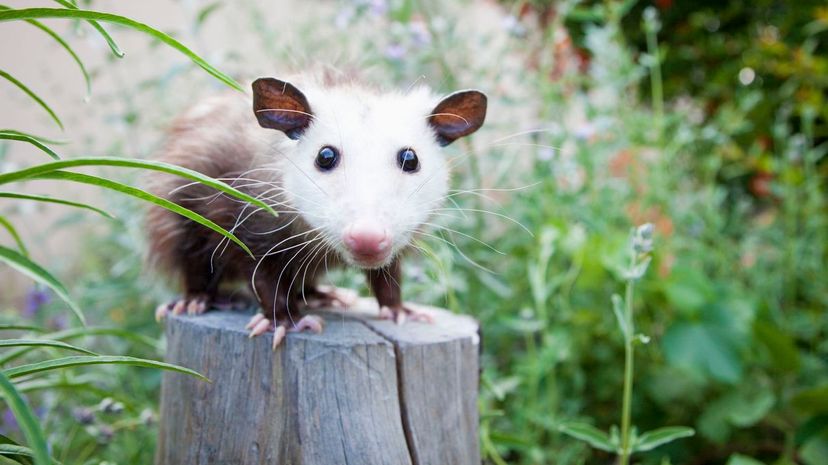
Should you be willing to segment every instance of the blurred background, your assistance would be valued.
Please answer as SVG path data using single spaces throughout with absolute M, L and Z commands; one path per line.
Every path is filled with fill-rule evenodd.
M 456 162 L 452 198 L 457 209 L 440 223 L 457 231 L 426 242 L 431 253 L 406 263 L 406 297 L 471 315 L 481 320 L 483 343 L 480 405 L 483 455 L 490 464 L 556 464 L 613 463 L 614 457 L 561 433 L 561 424 L 578 420 L 606 430 L 620 422 L 624 343 L 613 314 L 611 295 L 623 292 L 631 229 L 647 221 L 655 224 L 653 262 L 636 287 L 635 317 L 642 342 L 637 345 L 632 414 L 639 431 L 670 425 L 692 426 L 696 435 L 636 456 L 638 464 L 828 464 L 828 279 L 826 187 L 828 135 L 828 5 L 814 0 L 465 1 L 404 0 L 278 1 L 145 0 L 131 2 L 79 1 L 80 7 L 124 15 L 164 31 L 240 82 L 261 76 L 281 76 L 319 65 L 358 71 L 388 90 L 424 83 L 441 93 L 474 86 L 490 95 L 487 124 L 467 142 L 450 147 Z M 63 132 L 17 87 L 0 80 L 0 126 L 67 141 L 59 149 L 64 158 L 98 155 L 151 158 L 172 118 L 190 104 L 227 88 L 183 57 L 141 33 L 106 24 L 127 55 L 118 59 L 88 24 L 69 20 L 42 20 L 73 46 L 92 76 L 92 93 L 86 98 L 83 78 L 69 54 L 41 31 L 23 22 L 0 23 L 0 66 L 45 98 L 65 122 Z M 154 323 L 152 309 L 174 293 L 143 262 L 142 204 L 89 187 L 34 180 L 18 191 L 55 194 L 91 203 L 116 215 L 115 221 L 55 206 L 0 199 L 0 214 L 16 224 L 36 260 L 62 279 L 93 325 L 124 329 L 132 338 L 87 338 L 87 346 L 109 353 L 162 358 L 162 328 Z M 32 389 L 27 394 L 48 434 L 55 458 L 67 464 L 151 463 L 160 373 L 136 368 L 110 367 L 78 372 L 85 389 Z M 0 264 L 0 319 L 66 331 L 77 324 L 59 298 Z M 44 154 L 25 144 L 0 141 L 0 173 L 23 167 Z M 109 177 L 140 186 L 151 175 L 114 169 L 103 171 Z M 20 438 L 19 426 L 7 409 L 0 419 L 0 434 Z M 358 272 L 331 275 L 332 282 L 365 290 Z M 7 1 L 11 7 L 58 6 L 47 1 Z M 0 244 L 12 246 L 12 238 L 0 229 Z

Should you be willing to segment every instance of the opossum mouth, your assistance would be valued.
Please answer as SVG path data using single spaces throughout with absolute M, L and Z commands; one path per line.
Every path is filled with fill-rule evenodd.
M 392 254 L 388 252 L 377 254 L 357 254 L 352 252 L 347 254 L 348 261 L 358 267 L 366 269 L 375 269 L 383 267 L 390 263 Z

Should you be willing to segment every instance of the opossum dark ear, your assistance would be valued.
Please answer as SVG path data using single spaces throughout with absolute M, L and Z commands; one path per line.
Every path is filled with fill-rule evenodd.
M 260 78 L 253 82 L 252 86 L 253 92 L 253 107 L 257 120 L 262 127 L 276 129 L 283 132 L 290 138 L 295 140 L 299 138 L 304 131 L 309 125 L 313 117 L 310 106 L 305 95 L 290 83 L 272 78 Z
M 471 134 L 481 127 L 485 120 L 487 105 L 487 97 L 483 93 L 476 90 L 465 90 L 453 93 L 442 100 L 432 111 L 428 118 L 429 125 L 436 131 L 438 143 L 442 146 L 446 146 L 461 137 Z

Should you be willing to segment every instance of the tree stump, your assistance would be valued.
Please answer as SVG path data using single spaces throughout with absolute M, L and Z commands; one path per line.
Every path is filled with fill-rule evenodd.
M 363 298 L 355 311 L 318 313 L 327 320 L 323 334 L 291 333 L 275 352 L 271 349 L 272 333 L 250 340 L 244 327 L 251 314 L 223 311 L 209 312 L 200 316 L 171 316 L 167 322 L 167 361 L 199 371 L 213 381 L 209 383 L 180 373 L 165 372 L 162 385 L 161 418 L 156 465 L 256 464 L 313 465 L 480 465 L 478 431 L 478 326 L 473 319 L 436 309 L 427 309 L 436 317 L 433 324 L 409 322 L 402 326 L 376 319 L 376 305 Z

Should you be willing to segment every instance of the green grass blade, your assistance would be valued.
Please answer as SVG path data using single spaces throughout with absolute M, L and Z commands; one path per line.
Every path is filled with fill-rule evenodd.
M 47 465 L 51 463 L 51 460 L 45 436 L 36 417 L 29 406 L 24 400 L 9 379 L 4 373 L 0 372 L 0 390 L 3 394 L 9 407 L 12 411 L 31 449 L 31 451 L 36 465 Z M 11 445 L 5 444 L 1 447 L 8 447 Z
M 4 78 L 16 86 L 34 100 L 46 111 L 62 130 L 64 129 L 63 123 L 51 108 L 36 94 L 21 82 L 3 70 L 0 70 L 0 77 Z M 7 10 L 3 11 L 0 11 L 0 19 L 2 15 L 11 12 L 18 11 L 16 10 Z
M 70 298 L 68 292 L 61 282 L 40 266 L 25 256 L 11 249 L 0 246 L 0 261 L 5 262 L 14 268 L 38 282 L 45 285 L 54 291 L 70 308 L 84 326 L 86 323 L 85 318 L 79 307 Z
M 105 188 L 119 192 L 159 206 L 185 217 L 218 233 L 232 241 L 244 250 L 249 256 L 254 257 L 249 248 L 233 234 L 212 221 L 179 205 L 140 189 L 107 179 L 90 175 L 60 171 L 52 171 L 38 175 L 36 178 L 45 179 L 65 180 L 92 185 Z
M 109 219 L 116 219 L 114 216 L 107 212 L 98 208 L 86 204 L 40 195 L 21 194 L 10 192 L 4 192 L 0 191 L 0 198 L 11 198 L 23 200 L 30 200 L 40 202 L 50 203 L 74 207 L 91 211 L 99 214 Z
M 279 214 L 263 201 L 240 191 L 223 182 L 212 178 L 196 171 L 163 162 L 120 158 L 116 157 L 85 157 L 40 164 L 26 169 L 0 174 L 0 184 L 37 177 L 41 174 L 46 172 L 81 166 L 109 166 L 144 169 L 168 173 L 198 182 L 261 208 L 275 216 Z
M 28 455 L 24 454 L 19 454 L 12 451 L 4 451 L 0 448 L 0 457 L 4 457 L 10 461 L 24 465 L 33 465 L 31 454 L 31 449 L 25 448 Z M 14 440 L 4 435 L 0 434 L 0 445 L 6 445 L 14 447 L 22 447 Z M 18 392 L 22 392 L 18 387 Z
M 86 349 L 58 341 L 34 339 L 2 339 L 0 342 L 0 347 L 46 347 L 63 349 L 83 353 L 89 355 L 99 355 Z
M 216 69 L 184 45 L 166 34 L 147 25 L 122 16 L 94 11 L 75 9 L 28 8 L 23 9 L 0 11 L 0 22 L 14 20 L 36 19 L 43 18 L 70 18 L 103 21 L 117 24 L 128 27 L 151 36 L 183 54 L 208 73 L 233 88 L 243 91 L 241 85 L 233 79 Z
M 41 328 L 36 326 L 15 324 L 0 324 L 0 331 L 17 330 L 26 331 L 41 332 L 45 331 Z
M 107 43 L 114 55 L 121 59 L 125 54 L 105 29 L 97 22 L 93 20 L 86 21 L 95 29 L 97 30 Z M 73 3 L 66 0 L 54 0 L 58 3 L 66 8 L 76 10 L 79 8 Z
M 11 129 L 5 128 L 7 129 L 0 129 L 0 133 L 19 135 L 27 136 L 40 142 L 45 144 L 58 145 L 64 145 L 69 142 L 65 140 L 56 140 L 47 138 L 29 133 L 22 132 L 17 130 Z
M 25 245 L 15 227 L 4 217 L 0 216 L 0 226 L 3 226 L 9 233 L 12 237 L 21 253 L 28 258 L 29 255 L 28 251 L 25 246 Z
M 0 140 L 10 140 L 26 142 L 34 146 L 44 152 L 52 158 L 58 161 L 61 157 L 58 154 L 45 145 L 40 141 L 28 135 L 22 134 L 8 133 L 0 130 Z
M 208 378 L 193 370 L 175 365 L 157 361 L 126 356 L 72 356 L 23 365 L 4 370 L 3 373 L 11 379 L 19 377 L 52 370 L 103 364 L 112 365 L 126 365 L 142 367 L 162 369 L 187 374 L 209 382 Z
M 85 82 L 87 98 L 91 93 L 91 81 L 88 73 L 83 63 L 75 52 L 68 43 L 53 30 L 37 20 L 32 19 L 25 21 L 40 29 L 55 40 L 72 58 L 78 66 L 83 76 Z M 12 8 L 4 5 L 0 5 L 0 10 L 8 10 Z
M 158 346 L 153 339 L 124 329 L 103 327 L 83 327 L 79 328 L 72 328 L 61 331 L 40 335 L 41 340 L 45 339 L 65 341 L 88 336 L 114 336 L 142 344 L 152 348 L 158 350 Z M 32 350 L 33 349 L 24 347 L 14 350 L 10 350 L 0 356 L 0 366 L 7 364 Z

